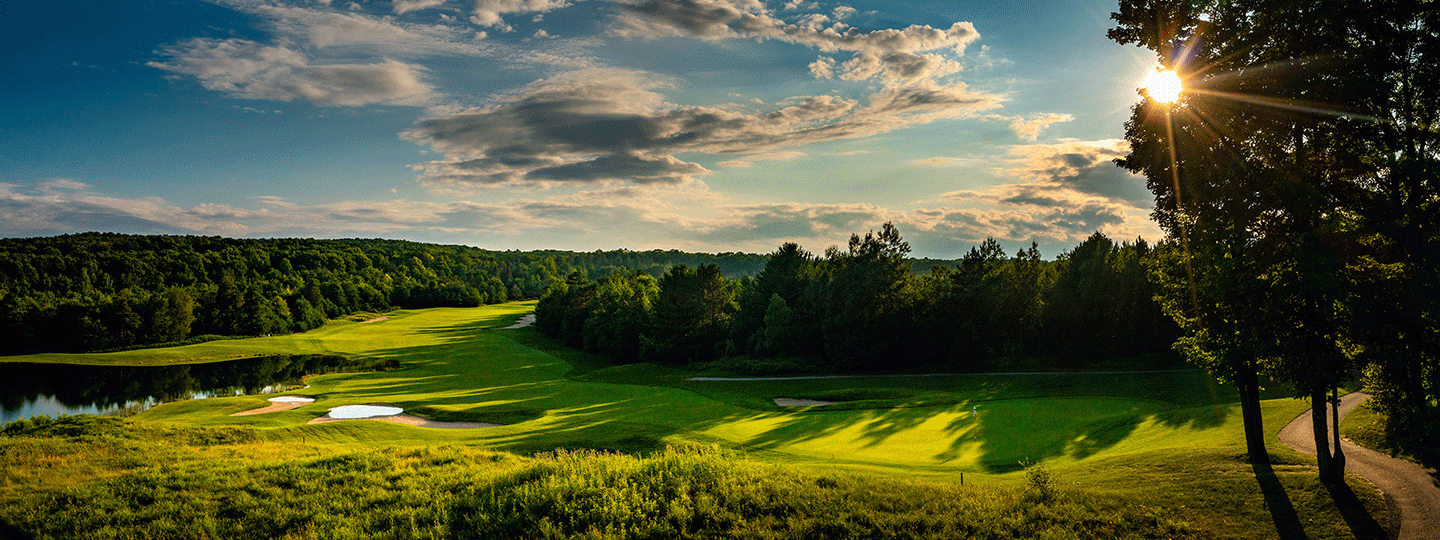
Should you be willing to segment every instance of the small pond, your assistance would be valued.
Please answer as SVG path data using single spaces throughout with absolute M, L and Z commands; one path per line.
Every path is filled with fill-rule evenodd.
M 177 400 L 289 391 L 304 386 L 303 376 L 315 374 L 394 368 L 393 364 L 364 363 L 333 355 L 282 355 L 213 363 L 170 366 L 125 367 L 22 363 L 0 363 L 0 423 L 41 415 L 55 416 L 66 414 L 124 415 L 138 413 L 161 403 Z

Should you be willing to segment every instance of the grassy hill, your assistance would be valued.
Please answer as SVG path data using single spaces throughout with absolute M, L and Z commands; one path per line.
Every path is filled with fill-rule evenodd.
M 1373 488 L 1356 480 L 1349 495 L 1332 493 L 1314 479 L 1313 461 L 1273 443 L 1274 466 L 1256 469 L 1245 463 L 1239 415 L 1230 390 L 1197 372 L 1065 375 L 983 375 L 790 381 L 689 381 L 695 373 L 649 365 L 610 366 L 601 359 L 557 346 L 529 329 L 503 330 L 534 303 L 400 311 L 379 322 L 336 321 L 305 334 L 207 343 L 153 351 L 9 358 L 99 364 L 201 362 L 236 354 L 326 352 L 362 359 L 398 359 L 401 370 L 313 376 L 304 392 L 317 402 L 293 410 L 241 418 L 228 414 L 267 405 L 263 395 L 171 402 L 126 420 L 11 425 L 0 441 L 0 520 L 36 537 L 232 537 L 223 531 L 254 531 L 254 537 L 447 537 L 451 535 L 561 537 L 604 532 L 612 537 L 729 536 L 782 537 L 1033 537 L 1073 530 L 1078 537 L 1346 537 L 1373 534 L 1384 521 L 1383 503 Z M 368 420 L 305 424 L 334 406 L 386 402 L 438 420 L 472 420 L 506 424 L 486 429 L 428 429 Z M 1273 433 L 1308 407 L 1304 402 L 1281 398 L 1265 402 L 1267 429 Z M 793 410 L 774 406 L 773 397 L 829 398 L 841 404 Z

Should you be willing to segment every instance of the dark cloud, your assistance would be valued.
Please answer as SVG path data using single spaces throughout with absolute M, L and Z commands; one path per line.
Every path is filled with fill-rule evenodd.
M 1045 196 L 1036 194 L 1032 192 L 1025 192 L 1000 199 L 1000 202 L 1011 205 L 1023 204 L 1028 205 L 1055 207 L 1060 207 L 1069 206 L 1071 202 L 1058 198 Z
M 690 176 L 708 172 L 704 167 L 668 156 L 657 159 L 648 159 L 628 154 L 611 154 L 587 161 L 531 170 L 526 177 L 537 180 L 584 181 L 599 179 L 628 179 L 638 183 L 677 183 Z
M 865 205 L 816 205 L 785 204 L 744 206 L 732 208 L 731 215 L 723 219 L 722 224 L 711 228 L 697 236 L 708 242 L 719 242 L 724 243 L 796 240 L 824 238 L 834 241 L 842 240 L 851 233 L 878 226 L 883 214 L 881 209 Z
M 1026 188 L 1024 196 L 1031 196 L 1038 190 L 1065 189 L 1088 195 L 1126 202 L 1138 207 L 1147 206 L 1153 200 L 1142 177 L 1132 174 L 1116 165 L 1112 160 L 1127 155 L 1128 148 L 1123 140 L 1073 142 L 1021 146 L 1010 150 L 1017 166 L 1012 173 L 1032 181 Z

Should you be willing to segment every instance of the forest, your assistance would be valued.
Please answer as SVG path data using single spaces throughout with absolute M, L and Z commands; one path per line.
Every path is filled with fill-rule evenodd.
M 641 272 L 617 273 L 591 280 L 575 272 L 548 290 L 536 308 L 538 329 L 569 344 L 621 360 L 677 364 L 719 361 L 724 368 L 750 373 L 829 370 L 860 371 L 933 370 L 976 371 L 1042 357 L 1045 367 L 1068 369 L 1093 366 L 1096 362 L 1166 352 L 1179 335 L 1178 327 L 1159 309 L 1144 265 L 1154 250 L 1142 240 L 1118 244 L 1098 232 L 1054 261 L 1044 261 L 1035 245 L 1008 256 L 996 240 L 988 239 L 952 265 L 930 264 L 927 273 L 914 272 L 908 244 L 893 225 L 887 223 L 880 232 L 853 236 L 845 250 L 834 246 L 819 257 L 790 242 L 770 254 L 759 274 L 730 280 L 715 265 L 675 266 L 658 278 Z
M 657 277 L 673 264 L 711 265 L 737 276 L 759 272 L 764 256 L 734 253 L 711 255 L 668 251 L 522 252 L 378 239 L 239 239 L 199 236 L 128 235 L 109 233 L 87 233 L 40 238 L 0 239 L 0 336 L 0 354 L 111 350 L 206 339 L 216 336 L 250 336 L 299 332 L 314 328 L 334 317 L 393 308 L 468 307 L 536 297 L 567 274 L 602 277 L 614 272 L 646 272 Z
M 880 232 L 852 236 L 845 250 L 834 246 L 818 257 L 789 242 L 772 253 L 758 275 L 730 280 L 714 266 L 675 266 L 657 279 L 642 273 L 618 273 L 592 280 L 576 272 L 551 287 L 536 307 L 538 330 L 570 345 L 625 361 L 683 364 L 709 362 L 711 368 L 753 374 L 796 372 L 955 372 L 1099 369 L 1125 358 L 1124 368 L 1172 367 L 1175 357 L 1157 353 L 1173 351 L 1230 384 L 1279 385 L 1300 397 L 1310 397 L 1321 415 L 1333 398 L 1315 390 L 1317 381 L 1353 381 L 1374 395 L 1377 409 L 1387 414 L 1386 435 L 1413 454 L 1433 459 L 1437 431 L 1437 369 L 1427 347 L 1397 348 L 1393 341 L 1373 339 L 1382 322 L 1369 317 L 1387 297 L 1376 292 L 1373 258 L 1361 258 L 1351 272 L 1354 282 L 1330 281 L 1325 300 L 1354 314 L 1327 326 L 1330 354 L 1312 354 L 1323 347 L 1304 334 L 1319 325 L 1288 313 L 1317 301 L 1295 294 L 1282 271 L 1264 277 L 1275 282 L 1249 305 L 1214 301 L 1230 311 L 1227 324 L 1257 323 L 1252 327 L 1197 326 L 1190 311 L 1211 286 L 1186 279 L 1195 273 L 1182 262 L 1186 247 L 1169 240 L 1153 247 L 1142 241 L 1116 243 L 1098 232 L 1054 261 L 1043 261 L 1034 245 L 1009 257 L 993 239 L 971 249 L 955 266 L 933 265 L 928 273 L 913 273 L 908 244 L 888 222 Z M 1218 352 L 1196 345 L 1202 339 L 1229 339 L 1220 330 L 1252 340 L 1255 348 Z M 1223 367 L 1240 353 L 1250 355 L 1251 376 Z M 1395 369 L 1398 360 L 1414 360 L 1406 369 Z

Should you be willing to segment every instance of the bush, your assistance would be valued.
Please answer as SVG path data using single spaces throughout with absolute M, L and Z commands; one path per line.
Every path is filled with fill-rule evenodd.
M 1038 463 L 1028 464 L 1021 462 L 1025 469 L 1027 485 L 1027 498 L 1038 502 L 1047 503 L 1053 501 L 1057 494 L 1057 487 L 1053 473 L 1046 467 Z

